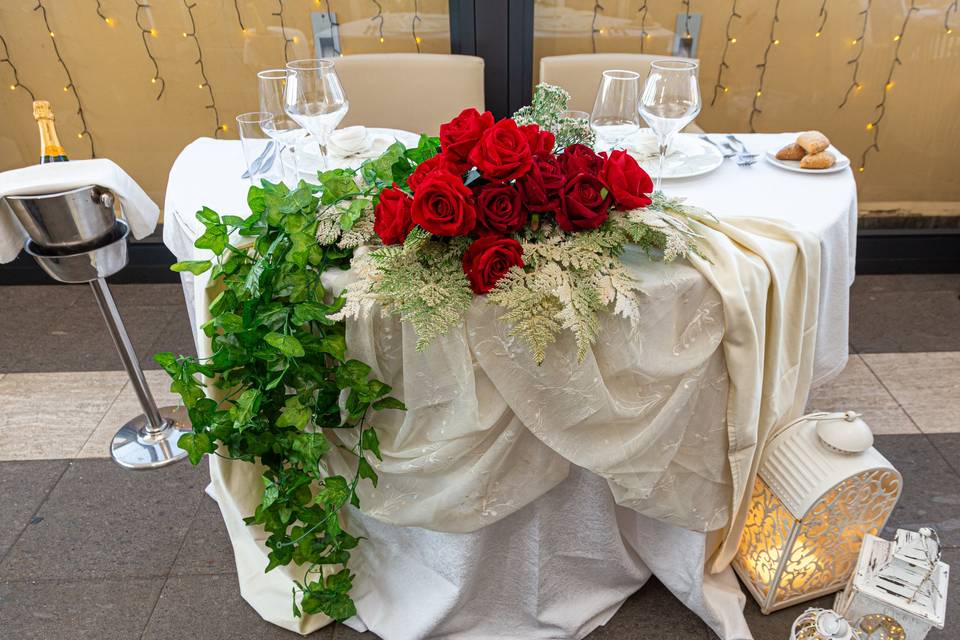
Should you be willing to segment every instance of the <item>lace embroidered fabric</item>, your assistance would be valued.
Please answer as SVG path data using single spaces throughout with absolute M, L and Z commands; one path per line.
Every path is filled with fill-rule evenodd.
M 724 328 L 720 296 L 692 266 L 652 261 L 640 252 L 626 254 L 625 262 L 643 285 L 643 321 L 634 331 L 626 319 L 604 314 L 599 339 L 583 363 L 577 364 L 572 336 L 566 335 L 549 349 L 545 364 L 537 367 L 523 343 L 509 336 L 509 326 L 497 319 L 498 308 L 477 298 L 461 327 L 417 353 L 414 330 L 376 306 L 347 326 L 348 354 L 373 366 L 375 376 L 391 385 L 407 407 L 407 412 L 384 412 L 376 417 L 383 462 L 371 459 L 381 479 L 376 489 L 361 483 L 361 503 L 364 513 L 387 523 L 450 532 L 473 532 L 519 510 L 563 481 L 572 462 L 607 480 L 617 503 L 658 520 L 696 531 L 716 530 L 728 524 L 732 499 L 725 416 L 728 382 L 721 340 Z M 346 474 L 354 462 L 332 454 L 331 471 Z M 335 290 L 348 284 L 348 272 L 330 278 L 326 285 Z M 349 446 L 349 434 L 331 433 Z

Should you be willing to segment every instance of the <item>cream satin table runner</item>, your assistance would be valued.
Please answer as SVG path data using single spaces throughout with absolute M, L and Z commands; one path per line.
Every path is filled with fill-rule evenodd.
M 381 487 L 362 496 L 365 514 L 353 513 L 350 524 L 370 537 L 356 556 L 358 618 L 351 626 L 370 628 L 385 638 L 462 637 L 579 638 L 607 620 L 652 571 L 723 638 L 750 637 L 740 610 L 744 600 L 730 573 L 704 574 L 704 565 L 723 570 L 735 548 L 737 513 L 755 472 L 760 445 L 774 425 L 801 413 L 813 375 L 825 377 L 842 367 L 846 357 L 846 290 L 852 270 L 848 214 L 856 208 L 851 176 L 825 183 L 784 172 L 782 177 L 811 202 L 819 187 L 826 192 L 823 204 L 837 213 L 790 220 L 806 231 L 750 218 L 698 223 L 710 262 L 663 265 L 634 254 L 628 257 L 644 283 L 646 323 L 635 335 L 608 317 L 600 341 L 582 366 L 570 361 L 570 344 L 558 343 L 543 367 L 534 367 L 523 347 L 508 339 L 492 308 L 477 300 L 463 327 L 418 355 L 409 328 L 376 312 L 347 326 L 349 350 L 399 391 L 410 410 L 382 423 Z M 320 616 L 296 620 L 289 614 L 290 576 L 286 568 L 264 575 L 265 557 L 258 532 L 240 521 L 258 503 L 262 486 L 253 466 L 211 459 L 211 493 L 219 502 L 234 546 L 243 596 L 268 620 L 304 633 L 326 623 Z M 224 213 L 243 213 L 242 161 L 237 143 L 200 140 L 187 147 L 170 173 L 164 239 L 180 260 L 201 257 L 191 245 L 197 226 L 187 222 L 202 203 Z M 195 325 L 203 321 L 210 295 L 203 277 L 184 281 Z M 745 190 L 766 175 L 730 166 L 716 172 Z M 842 314 L 823 309 L 821 282 L 834 285 L 828 295 L 844 301 Z M 844 347 L 822 354 L 815 349 L 824 339 Z M 348 282 L 346 272 L 328 282 L 332 288 Z M 690 202 L 718 209 L 693 193 Z M 843 274 L 823 273 L 830 249 L 829 264 Z M 691 184 L 667 183 L 673 194 Z M 197 344 L 202 356 L 210 350 L 206 341 Z

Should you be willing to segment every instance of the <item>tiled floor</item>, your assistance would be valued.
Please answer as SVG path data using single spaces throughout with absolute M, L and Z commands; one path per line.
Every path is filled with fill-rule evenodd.
M 0 639 L 179 639 L 183 638 L 243 640 L 298 637 L 262 621 L 240 598 L 230 544 L 216 506 L 202 491 L 207 479 L 205 468 L 181 464 L 150 474 L 127 473 L 105 458 L 112 433 L 139 410 L 89 291 L 82 286 L 0 287 L 0 614 Z M 854 287 L 851 314 L 852 356 L 842 375 L 814 391 L 809 407 L 822 410 L 859 409 L 878 434 L 877 446 L 904 475 L 904 493 L 888 528 L 934 526 L 945 543 L 944 560 L 954 565 L 946 631 L 930 633 L 931 640 L 957 637 L 960 620 L 960 276 L 860 277 Z M 192 343 L 180 288 L 167 285 L 140 287 L 120 285 L 113 290 L 158 402 L 175 403 L 163 373 L 148 358 L 155 351 L 190 352 Z M 706 640 L 714 635 L 655 580 L 634 595 L 610 622 L 590 635 L 591 640 L 649 638 Z M 785 640 L 791 622 L 807 604 L 763 617 L 751 600 L 746 614 L 757 640 Z M 336 625 L 311 636 L 322 640 L 373 637 Z M 830 607 L 831 597 L 812 603 Z

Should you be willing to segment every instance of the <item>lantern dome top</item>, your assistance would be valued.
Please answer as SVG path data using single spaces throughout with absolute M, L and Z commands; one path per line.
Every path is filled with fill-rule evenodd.
M 819 438 L 825 445 L 842 453 L 851 454 L 861 453 L 872 447 L 874 440 L 873 434 L 870 428 L 861 418 L 861 414 L 851 411 L 840 413 L 825 414 L 817 419 L 817 434 Z
M 830 439 L 831 443 L 825 442 L 820 436 L 818 427 L 822 422 L 839 423 L 841 427 L 835 429 L 834 425 L 825 428 L 831 438 L 833 430 L 840 431 L 844 423 L 857 430 L 857 423 L 864 423 L 855 413 L 855 420 L 847 421 L 845 413 L 833 414 L 820 412 L 804 416 L 782 427 L 770 440 L 763 454 L 759 475 L 797 519 L 801 519 L 828 491 L 845 480 L 871 470 L 884 469 L 899 474 L 886 458 L 870 445 L 858 452 L 848 450 L 864 444 Z M 848 447 L 846 451 L 836 444 Z

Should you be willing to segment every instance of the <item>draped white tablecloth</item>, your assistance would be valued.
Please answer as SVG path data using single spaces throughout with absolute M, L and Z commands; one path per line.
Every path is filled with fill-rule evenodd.
M 788 222 L 800 230 L 782 233 L 779 226 L 743 220 L 700 228 L 718 252 L 712 265 L 656 264 L 638 255 L 628 257 L 644 283 L 644 325 L 633 339 L 611 318 L 584 368 L 563 361 L 571 346 L 561 343 L 542 368 L 532 367 L 522 348 L 506 341 L 490 307 L 477 302 L 463 329 L 432 346 L 428 359 L 411 351 L 409 329 L 378 315 L 347 325 L 351 354 L 372 364 L 377 375 L 398 389 L 410 410 L 382 426 L 387 434 L 380 489 L 361 496 L 367 514 L 353 513 L 350 522 L 371 538 L 356 551 L 358 617 L 351 624 L 372 629 L 385 638 L 580 637 L 608 619 L 627 595 L 641 586 L 651 571 L 724 639 L 749 638 L 741 611 L 743 598 L 729 572 L 704 574 L 709 555 L 730 556 L 709 533 L 727 525 L 755 465 L 757 441 L 775 421 L 800 411 L 811 377 L 823 379 L 842 369 L 846 359 L 847 289 L 852 279 L 856 202 L 852 176 L 796 176 L 762 164 L 746 170 L 730 164 L 702 179 L 667 183 L 667 189 L 726 217 L 750 215 Z M 242 158 L 236 143 L 200 140 L 187 147 L 173 167 L 168 188 L 164 239 L 180 260 L 202 257 L 191 243 L 203 231 L 192 215 L 202 205 L 237 215 L 245 210 Z M 242 594 L 267 620 L 305 633 L 324 624 L 322 617 L 294 620 L 289 613 L 291 571 L 285 568 L 263 576 L 262 535 L 240 521 L 255 507 L 262 487 L 252 466 L 213 459 L 211 494 L 219 501 L 237 557 Z M 205 278 L 183 280 L 194 327 L 204 317 L 209 299 Z M 764 341 L 792 342 L 781 358 L 764 356 Z M 776 136 L 745 136 L 748 145 L 763 148 L 780 143 Z M 730 281 L 724 273 L 762 279 Z M 795 394 L 770 389 L 781 383 Z M 201 356 L 210 347 L 199 341 Z

